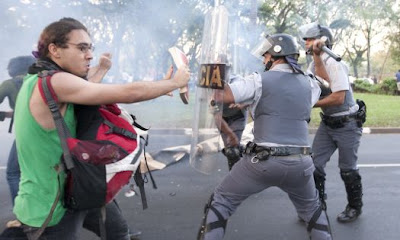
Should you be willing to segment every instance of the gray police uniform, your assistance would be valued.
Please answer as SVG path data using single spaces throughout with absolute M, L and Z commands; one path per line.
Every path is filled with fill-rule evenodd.
M 362 129 L 357 121 L 357 114 L 358 106 L 354 100 L 352 90 L 348 78 L 348 73 L 347 68 L 342 62 L 337 62 L 326 54 L 321 55 L 331 82 L 330 84 L 333 92 L 345 90 L 345 99 L 343 104 L 339 106 L 322 107 L 323 115 L 321 115 L 322 120 L 315 136 L 312 147 L 313 151 L 313 159 L 316 169 L 314 176 L 316 182 L 316 186 L 322 199 L 325 195 L 325 189 L 324 185 L 326 173 L 324 169 L 332 154 L 338 149 L 339 155 L 338 159 L 341 177 L 345 184 L 349 206 L 361 212 L 362 202 L 362 190 L 361 179 L 357 167 L 357 154 L 360 143 L 360 139 L 362 134 Z M 308 69 L 315 73 L 313 62 Z
M 261 96 L 258 101 L 253 102 L 254 130 L 254 143 L 247 144 L 246 151 L 242 159 L 236 163 L 229 173 L 215 190 L 207 206 L 203 225 L 199 232 L 199 239 L 223 239 L 227 220 L 244 200 L 251 195 L 273 186 L 278 187 L 287 193 L 295 207 L 299 217 L 308 223 L 308 230 L 312 239 L 331 239 L 330 231 L 326 213 L 322 211 L 313 178 L 314 165 L 309 154 L 308 133 L 307 121 L 310 116 L 312 102 L 310 81 L 309 76 L 271 69 L 271 71 L 253 75 L 253 80 L 259 78 L 260 82 L 254 81 L 254 85 L 260 87 Z M 236 102 L 240 101 L 240 94 L 230 85 Z M 286 68 L 291 68 L 286 64 L 278 64 Z

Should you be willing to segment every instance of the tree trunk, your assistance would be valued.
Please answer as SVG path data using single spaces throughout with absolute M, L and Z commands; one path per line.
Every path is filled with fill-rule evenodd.
M 354 61 L 353 63 L 353 70 L 355 78 L 358 78 L 358 72 L 357 63 L 356 65 Z
M 371 74 L 370 56 L 371 48 L 371 25 L 369 25 L 367 31 L 367 76 L 365 77 L 369 77 Z

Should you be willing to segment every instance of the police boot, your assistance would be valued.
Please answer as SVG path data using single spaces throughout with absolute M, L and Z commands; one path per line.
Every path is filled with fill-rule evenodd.
M 319 198 L 321 203 L 322 210 L 326 210 L 327 208 L 326 202 L 327 196 L 325 192 L 325 178 L 324 176 L 319 174 L 315 171 L 314 172 L 314 178 L 316 189 L 317 189 L 319 194 Z
M 362 205 L 363 207 L 362 198 L 362 194 L 363 196 L 362 190 L 361 177 L 359 174 L 358 170 L 352 170 L 348 171 L 341 171 L 341 177 L 345 184 L 347 195 L 348 203 L 344 211 L 337 216 L 337 221 L 344 223 L 351 222 L 357 219 L 362 212 Z

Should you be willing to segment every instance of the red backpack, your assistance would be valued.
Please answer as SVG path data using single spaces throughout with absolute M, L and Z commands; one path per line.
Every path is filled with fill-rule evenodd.
M 65 170 L 67 174 L 66 184 L 64 190 L 64 206 L 71 209 L 80 210 L 96 208 L 101 208 L 114 199 L 116 195 L 124 186 L 128 184 L 133 176 L 140 191 L 143 205 L 143 209 L 147 208 L 147 204 L 144 189 L 144 182 L 140 170 L 140 156 L 148 142 L 136 132 L 134 126 L 144 130 L 149 130 L 142 127 L 133 120 L 133 124 L 129 123 L 121 114 L 121 109 L 116 105 L 104 105 L 97 107 L 102 119 L 97 125 L 90 127 L 95 131 L 93 140 L 82 140 L 71 137 L 65 122 L 58 108 L 57 102 L 58 100 L 52 87 L 50 80 L 52 75 L 58 71 L 45 71 L 39 72 L 38 86 L 43 99 L 48 105 L 53 116 L 60 140 L 63 151 L 63 155 L 61 159 L 60 171 Z M 50 220 L 55 207 L 59 199 L 60 191 L 59 191 L 49 215 L 42 227 L 47 225 Z M 150 172 L 149 173 L 154 188 L 157 188 Z

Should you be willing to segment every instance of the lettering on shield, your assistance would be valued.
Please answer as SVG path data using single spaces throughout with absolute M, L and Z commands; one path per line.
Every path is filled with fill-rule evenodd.
M 226 65 L 224 64 L 202 64 L 198 80 L 199 78 L 198 86 L 203 88 L 222 89 L 224 88 L 225 70 Z

